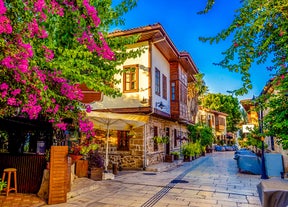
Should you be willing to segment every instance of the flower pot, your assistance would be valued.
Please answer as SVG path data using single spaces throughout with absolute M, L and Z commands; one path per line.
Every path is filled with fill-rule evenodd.
M 174 155 L 170 154 L 171 155 L 165 155 L 165 162 L 170 162 L 171 164 L 174 160 Z
M 180 156 L 178 155 L 174 155 L 174 160 L 179 160 L 180 158 Z
M 94 167 L 90 169 L 90 179 L 97 181 L 98 181 L 102 180 L 103 172 L 103 168 L 100 168 Z
M 80 178 L 81 177 L 88 177 L 88 160 L 78 160 L 76 163 L 76 170 L 75 174 Z
M 77 162 L 76 161 L 81 159 L 82 157 L 82 155 L 78 155 L 70 154 L 69 155 L 71 158 L 73 162 Z
M 189 156 L 185 155 L 183 161 L 186 162 L 191 162 L 192 160 L 192 156 Z

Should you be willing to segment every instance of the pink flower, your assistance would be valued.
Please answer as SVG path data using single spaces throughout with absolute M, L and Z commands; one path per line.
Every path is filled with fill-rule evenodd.
M 99 25 L 101 21 L 99 17 L 98 16 L 96 9 L 92 6 L 90 5 L 88 0 L 83 0 L 83 4 L 85 7 L 89 16 L 90 16 L 96 28 L 97 26 L 98 28 L 98 24 Z
M 44 54 L 46 61 L 47 62 L 51 61 L 54 57 L 54 53 L 53 50 L 51 50 L 45 46 L 42 46 L 42 47 L 44 50 Z
M 28 26 L 27 26 L 30 33 L 30 37 L 32 38 L 37 34 L 39 33 L 39 27 L 37 22 L 35 18 L 31 21 L 33 22 L 28 23 Z
M 51 118 L 51 120 L 50 118 L 48 122 L 53 123 L 55 122 L 55 119 Z
M 56 104 L 54 108 L 53 112 L 55 115 L 58 111 L 60 107 L 60 105 Z
M 67 124 L 62 122 L 61 123 L 57 123 L 55 126 L 61 130 L 65 131 L 67 128 Z
M 7 34 L 11 34 L 13 29 L 12 28 L 11 24 L 10 23 L 10 19 L 9 19 L 5 16 L 0 16 L 0 34 L 5 33 Z
M 46 5 L 44 0 L 36 0 L 36 2 L 34 4 L 34 12 L 42 12 L 42 10 L 46 8 Z
M 62 17 L 64 16 L 64 9 L 54 0 L 52 0 L 51 2 L 52 12 L 50 13 L 55 14 L 57 14 Z
M 44 39 L 48 37 L 48 35 L 47 31 L 42 28 L 42 29 L 39 35 L 38 34 L 39 38 Z
M 0 90 L 8 90 L 9 86 L 8 84 L 4 82 L 5 83 L 1 83 L 0 86 Z
M 93 110 L 92 109 L 90 105 L 87 105 L 86 108 L 86 112 L 89 113 Z
M 10 93 L 14 96 L 15 96 L 21 93 L 21 89 L 16 89 L 14 90 Z
M 5 57 L 1 62 L 2 65 L 10 69 L 14 68 L 15 67 L 13 61 L 12 57 L 8 56 L 9 57 Z
M 11 106 L 16 106 L 17 105 L 17 101 L 16 98 L 12 97 L 11 97 L 7 99 L 7 104 Z
M 8 93 L 7 91 L 3 91 L 2 93 L 1 91 L 1 97 L 4 99 Z
M 6 8 L 4 4 L 4 1 L 2 0 L 0 0 L 0 15 L 2 15 L 6 13 Z
M 23 114 L 24 113 L 27 113 L 29 117 L 29 119 L 37 119 L 40 112 L 41 112 L 42 108 L 40 105 L 34 105 L 33 103 L 29 103 L 25 105 L 24 105 L 22 109 Z

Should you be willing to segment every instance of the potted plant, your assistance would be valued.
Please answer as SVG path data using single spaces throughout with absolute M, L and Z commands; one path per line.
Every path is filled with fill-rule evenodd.
M 167 136 L 154 136 L 153 139 L 156 143 L 163 143 L 164 144 L 169 143 L 169 137 Z
M 73 161 L 75 161 L 79 160 L 83 158 L 85 161 L 87 158 L 87 156 L 90 151 L 95 151 L 98 147 L 98 145 L 94 143 L 86 144 L 81 144 L 73 143 L 72 141 L 72 146 L 69 151 L 69 155 Z
M 93 143 L 91 144 L 83 145 L 80 150 L 80 154 L 82 155 L 84 160 L 86 160 L 88 155 L 92 150 L 92 152 L 96 150 L 97 150 L 98 146 L 97 144 Z
M 79 160 L 83 157 L 80 153 L 81 147 L 78 143 L 74 142 L 71 143 L 72 145 L 69 150 L 69 155 L 71 158 L 73 162 L 75 162 Z
M 174 151 L 169 154 L 172 154 L 174 156 L 174 160 L 179 160 L 180 156 L 180 152 L 176 151 Z
M 184 156 L 184 160 L 182 161 L 187 162 L 188 162 L 192 161 L 192 157 L 196 156 L 195 155 L 195 151 L 193 143 L 187 143 L 183 145 L 181 149 L 182 153 Z
M 6 181 L 2 181 L 0 178 L 0 193 L 7 185 Z
M 84 142 L 80 143 L 80 144 L 76 142 L 72 142 L 72 145 L 69 151 L 69 155 L 74 163 L 75 163 L 75 174 L 79 177 L 88 177 L 88 162 L 87 158 L 89 155 L 89 153 L 95 151 L 98 147 L 98 145 L 94 143 L 90 143 Z
M 93 151 L 95 152 L 90 153 L 88 161 L 89 161 L 89 168 L 90 176 L 89 174 L 90 179 L 95 180 L 102 180 L 102 178 L 104 167 L 104 160 L 103 158 L 98 151 L 98 150 Z
M 199 141 L 196 141 L 196 143 L 193 143 L 195 155 L 197 158 L 201 155 L 202 151 L 202 148 Z
M 174 162 L 174 155 L 170 153 L 171 154 L 166 154 L 165 157 L 165 162 L 170 162 L 170 163 Z

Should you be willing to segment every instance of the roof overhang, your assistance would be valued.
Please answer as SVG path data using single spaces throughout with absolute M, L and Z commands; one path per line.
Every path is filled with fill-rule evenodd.
M 117 31 L 110 33 L 108 37 L 118 37 L 123 36 L 140 35 L 138 42 L 148 41 L 155 45 L 155 46 L 163 55 L 169 62 L 175 61 L 179 62 L 182 66 L 184 70 L 186 70 L 189 75 L 188 76 L 188 81 L 194 80 L 196 79 L 192 76 L 200 72 L 198 71 L 196 66 L 189 53 L 187 52 L 179 52 L 173 42 L 168 35 L 164 29 L 161 24 L 157 23 L 157 24 L 150 25 L 121 31 Z

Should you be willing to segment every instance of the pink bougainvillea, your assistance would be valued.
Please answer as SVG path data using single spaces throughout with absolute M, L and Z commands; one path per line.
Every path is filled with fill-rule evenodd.
M 9 107 L 20 109 L 21 115 L 30 119 L 38 119 L 40 114 L 43 116 L 57 128 L 61 130 L 67 130 L 67 124 L 63 122 L 63 116 L 71 117 L 74 112 L 74 117 L 78 117 L 78 127 L 81 132 L 87 134 L 87 137 L 94 135 L 93 128 L 93 123 L 86 119 L 79 107 L 79 101 L 83 99 L 83 95 L 78 84 L 74 84 L 71 80 L 67 80 L 61 70 L 61 64 L 56 65 L 58 68 L 53 65 L 55 58 L 59 54 L 53 41 L 48 44 L 50 38 L 65 38 L 63 37 L 50 37 L 49 31 L 51 32 L 52 23 L 55 19 L 70 18 L 64 15 L 74 14 L 79 18 L 72 17 L 70 21 L 74 21 L 79 29 L 72 34 L 73 38 L 78 39 L 72 44 L 79 44 L 75 47 L 83 47 L 85 44 L 85 50 L 95 54 L 107 60 L 115 60 L 115 55 L 109 46 L 101 32 L 95 32 L 95 28 L 99 27 L 101 21 L 98 15 L 96 8 L 91 5 L 89 0 L 78 1 L 70 0 L 56 1 L 58 0 L 27 0 L 23 1 L 23 18 L 19 24 L 12 22 L 13 18 L 9 19 L 11 11 L 7 12 L 11 7 L 6 8 L 5 4 L 8 5 L 9 1 L 0 0 L 0 39 L 3 43 L 0 64 L 7 77 L 11 77 L 10 81 L 3 81 L 0 85 L 0 102 Z M 86 106 L 86 112 L 90 112 L 92 107 Z M 4 113 L 6 109 L 0 109 L 0 115 Z M 82 24 L 84 20 L 89 23 Z
M 85 7 L 89 16 L 90 16 L 93 22 L 95 27 L 98 27 L 100 23 L 101 22 L 99 17 L 98 16 L 97 12 L 95 8 L 89 4 L 89 0 L 83 0 L 83 4 Z

